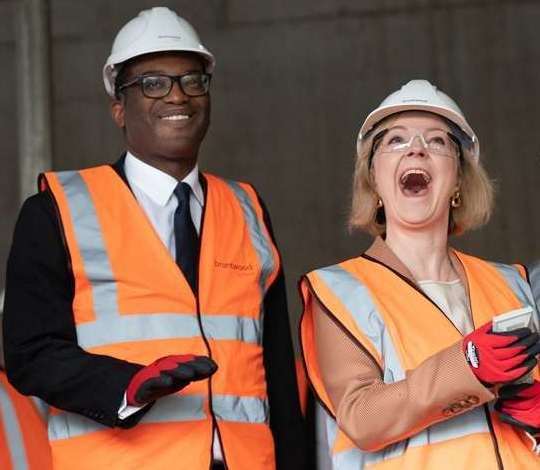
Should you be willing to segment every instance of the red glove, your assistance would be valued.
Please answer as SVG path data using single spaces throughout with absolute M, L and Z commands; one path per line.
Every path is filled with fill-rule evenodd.
M 216 363 L 211 359 L 205 356 L 183 355 L 173 355 L 160 358 L 140 370 L 134 375 L 129 384 L 126 391 L 127 405 L 140 406 L 162 397 L 176 392 L 187 386 L 190 382 L 205 379 L 211 376 L 217 369 Z
M 536 434 L 540 432 L 540 382 L 535 380 L 533 384 L 522 384 L 510 385 L 503 387 L 499 390 L 499 398 L 495 404 L 495 408 L 499 413 L 501 420 L 521 428 L 532 434 Z
M 473 373 L 482 383 L 488 386 L 512 382 L 526 374 L 535 366 L 537 362 L 535 357 L 540 351 L 539 337 L 537 333 L 532 333 L 529 328 L 521 328 L 507 332 L 495 333 L 491 331 L 492 325 L 490 321 L 466 336 L 463 341 L 463 350 Z

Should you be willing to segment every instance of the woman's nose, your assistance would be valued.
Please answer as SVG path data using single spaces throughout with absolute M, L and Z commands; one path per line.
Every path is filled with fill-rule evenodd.
M 420 135 L 416 135 L 411 141 L 408 149 L 407 156 L 415 156 L 413 155 L 422 156 L 426 156 L 427 150 L 424 140 Z

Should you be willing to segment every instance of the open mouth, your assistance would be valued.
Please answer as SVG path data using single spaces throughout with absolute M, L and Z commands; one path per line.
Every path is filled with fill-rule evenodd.
M 409 169 L 403 173 L 399 180 L 401 189 L 407 195 L 416 196 L 424 194 L 427 190 L 430 183 L 432 179 L 429 173 L 422 169 Z

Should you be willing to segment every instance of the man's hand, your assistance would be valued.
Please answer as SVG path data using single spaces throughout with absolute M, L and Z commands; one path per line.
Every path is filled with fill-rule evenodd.
M 510 424 L 521 428 L 533 435 L 540 433 L 540 382 L 535 380 L 533 384 L 522 384 L 510 385 L 503 387 L 499 390 L 499 398 L 495 404 L 495 408 L 498 412 L 501 420 Z
M 540 351 L 539 337 L 537 333 L 532 333 L 529 328 L 522 328 L 506 332 L 498 333 L 492 332 L 492 322 L 489 322 L 466 336 L 463 341 L 463 350 L 472 371 L 479 380 L 487 386 L 510 383 L 527 374 L 537 363 L 536 356 Z
M 187 386 L 190 382 L 205 379 L 211 376 L 217 369 L 217 364 L 211 359 L 205 356 L 183 355 L 172 355 L 160 358 L 137 372 L 131 380 L 126 391 L 126 396 L 128 405 L 137 406 L 141 406 L 162 397 L 176 392 Z

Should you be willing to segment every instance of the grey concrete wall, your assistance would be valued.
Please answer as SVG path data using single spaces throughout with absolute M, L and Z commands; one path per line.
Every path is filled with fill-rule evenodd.
M 360 253 L 368 243 L 367 236 L 349 236 L 345 229 L 356 133 L 365 115 L 389 93 L 411 78 L 428 78 L 458 101 L 480 137 L 485 165 L 498 184 L 497 211 L 488 227 L 455 241 L 457 245 L 478 255 L 503 261 L 530 260 L 540 257 L 540 224 L 536 207 L 540 194 L 540 136 L 537 131 L 540 108 L 540 43 L 539 39 L 540 1 L 319 0 L 273 1 L 222 0 L 188 1 L 162 1 L 194 23 L 207 46 L 217 55 L 217 62 L 212 91 L 213 112 L 211 129 L 201 152 L 202 167 L 226 176 L 251 181 L 257 186 L 269 206 L 285 262 L 292 312 L 297 316 L 299 308 L 295 284 L 301 272 Z M 114 160 L 122 150 L 121 136 L 108 117 L 107 99 L 101 81 L 101 69 L 116 31 L 139 10 L 154 5 L 151 1 L 52 0 L 54 119 L 54 164 L 57 169 L 76 168 Z M 0 88 L 0 133 L 4 166 L 0 174 L 1 196 L 0 263 L 4 263 L 17 207 L 15 180 L 17 147 L 13 114 L 16 109 L 12 15 L 16 2 L 0 2 L 0 54 L 3 84 Z
M 0 116 L 0 156 L 1 160 L 0 181 L 0 267 L 0 289 L 4 284 L 4 268 L 11 240 L 12 232 L 19 205 L 17 173 L 18 169 L 17 160 L 18 156 L 17 139 L 17 121 L 16 116 L 17 96 L 17 83 L 14 39 L 15 35 L 13 2 L 0 2 Z

